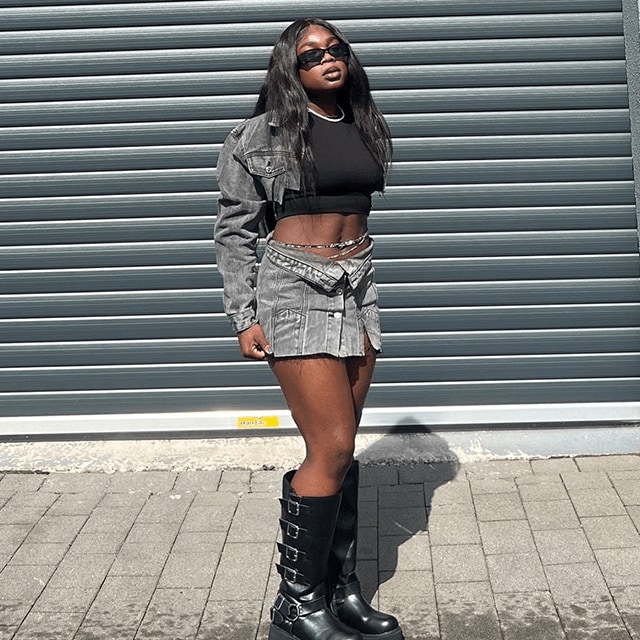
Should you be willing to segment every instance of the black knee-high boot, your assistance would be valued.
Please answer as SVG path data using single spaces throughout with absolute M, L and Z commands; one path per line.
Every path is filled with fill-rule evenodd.
M 327 602 L 327 561 L 341 498 L 340 494 L 326 497 L 299 497 L 289 485 L 295 472 L 288 472 L 283 479 L 283 496 L 281 500 L 281 515 L 282 543 L 277 543 L 281 554 L 280 563 L 276 565 L 282 579 L 276 599 L 271 611 L 271 621 L 269 640 L 361 640 L 361 634 L 340 622 L 331 611 Z
M 330 551 L 328 568 L 329 576 L 330 606 L 338 619 L 361 633 L 363 640 L 403 640 L 403 635 L 395 617 L 375 610 L 362 596 L 360 582 L 356 574 L 358 514 L 359 462 L 353 461 L 341 488 L 341 501 Z

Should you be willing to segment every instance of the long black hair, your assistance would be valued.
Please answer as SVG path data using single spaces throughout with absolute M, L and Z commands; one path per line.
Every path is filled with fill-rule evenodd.
M 310 136 L 310 118 L 307 110 L 308 98 L 299 76 L 296 48 L 306 29 L 312 25 L 324 27 L 343 43 L 349 45 L 348 40 L 339 29 L 327 21 L 317 18 L 298 19 L 286 28 L 274 46 L 265 78 L 254 111 L 254 116 L 268 112 L 277 124 L 285 145 L 293 152 L 300 163 L 307 180 L 314 174 L 313 158 L 309 144 Z M 391 135 L 387 123 L 372 98 L 368 79 L 365 70 L 350 46 L 347 83 L 338 91 L 337 101 L 348 117 L 352 118 L 366 145 L 386 177 L 391 163 L 392 149 Z

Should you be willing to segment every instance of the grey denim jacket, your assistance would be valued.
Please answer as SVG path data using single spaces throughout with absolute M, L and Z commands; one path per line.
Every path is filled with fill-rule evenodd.
M 224 290 L 224 307 L 234 331 L 241 332 L 257 322 L 255 289 L 257 270 L 257 252 L 258 240 L 264 228 L 264 220 L 271 203 L 282 204 L 285 189 L 299 190 L 301 178 L 299 165 L 294 156 L 284 148 L 277 126 L 266 113 L 244 121 L 231 131 L 224 143 L 217 165 L 217 179 L 221 194 L 218 203 L 218 211 L 214 234 L 217 266 L 223 278 Z

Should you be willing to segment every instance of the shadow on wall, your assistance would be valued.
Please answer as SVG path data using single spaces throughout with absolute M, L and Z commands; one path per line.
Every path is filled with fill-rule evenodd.
M 418 539 L 403 556 L 399 549 L 415 536 L 419 536 L 427 531 L 433 497 L 436 490 L 456 477 L 460 468 L 459 461 L 444 439 L 415 421 L 405 420 L 391 430 L 395 441 L 391 450 L 385 437 L 358 453 L 362 467 L 361 480 L 360 557 L 363 570 L 361 578 L 365 595 L 371 599 L 380 585 L 390 579 L 398 569 L 430 569 L 430 551 L 427 539 L 422 545 Z

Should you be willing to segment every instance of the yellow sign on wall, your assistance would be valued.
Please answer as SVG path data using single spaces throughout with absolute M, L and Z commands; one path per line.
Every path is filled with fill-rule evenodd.
M 237 418 L 237 422 L 236 425 L 238 429 L 245 429 L 278 428 L 280 425 L 279 416 L 242 416 Z

